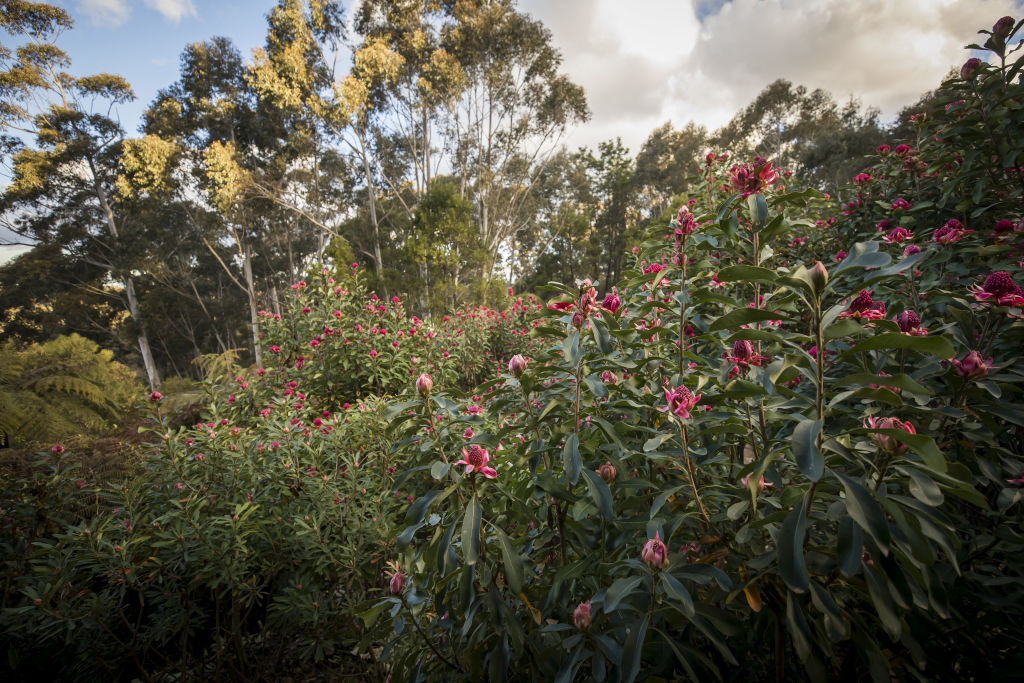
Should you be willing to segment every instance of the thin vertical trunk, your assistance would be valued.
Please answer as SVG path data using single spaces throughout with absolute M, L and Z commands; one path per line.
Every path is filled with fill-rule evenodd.
M 256 304 L 256 297 L 254 285 L 254 281 L 251 264 L 252 256 L 247 243 L 243 250 L 243 267 L 249 303 L 255 359 L 258 368 L 263 368 L 262 357 L 259 322 Z
M 379 285 L 383 288 L 383 265 L 380 244 L 379 227 L 376 206 L 376 192 L 367 150 L 361 133 L 357 133 L 364 170 L 366 177 L 369 209 L 373 235 L 373 249 L 375 274 Z

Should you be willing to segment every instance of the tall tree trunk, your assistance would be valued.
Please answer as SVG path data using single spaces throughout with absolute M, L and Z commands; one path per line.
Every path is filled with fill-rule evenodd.
M 251 263 L 252 255 L 247 243 L 243 250 L 243 267 L 249 304 L 255 360 L 258 368 L 263 368 L 259 321 L 256 305 L 256 297 Z

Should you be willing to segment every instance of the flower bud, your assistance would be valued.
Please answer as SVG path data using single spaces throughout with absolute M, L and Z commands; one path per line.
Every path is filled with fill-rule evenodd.
M 149 400 L 154 402 L 158 401 L 162 399 L 162 395 L 160 392 L 154 391 L 149 395 Z
M 429 374 L 425 373 L 420 374 L 415 383 L 416 390 L 423 396 L 427 396 L 430 392 L 433 386 L 433 381 Z
M 669 563 L 667 546 L 661 541 L 659 533 L 657 531 L 655 538 L 647 541 L 644 546 L 641 553 L 641 558 L 651 569 L 663 569 L 667 567 Z
M 597 473 L 605 482 L 609 484 L 613 483 L 617 475 L 617 470 L 611 462 L 606 462 L 597 469 Z
M 809 272 L 810 280 L 816 294 L 821 294 L 828 282 L 829 278 L 828 271 L 821 261 L 817 261 Z
M 981 68 L 983 64 L 982 59 L 976 58 L 971 58 L 966 61 L 961 68 L 960 73 L 961 79 L 966 81 L 974 78 L 977 73 Z
M 992 29 L 993 35 L 1004 39 L 1009 36 L 1013 29 L 1015 22 L 1012 16 L 1004 16 L 996 22 Z
M 396 571 L 389 583 L 390 590 L 394 594 L 402 594 L 405 582 L 405 578 L 401 572 Z
M 573 613 L 573 621 L 575 626 L 582 631 L 587 629 L 591 623 L 592 619 L 590 600 L 579 604 Z
M 516 354 L 508 361 L 508 369 L 511 374 L 518 379 L 521 378 L 524 373 L 527 366 L 527 360 L 520 354 Z

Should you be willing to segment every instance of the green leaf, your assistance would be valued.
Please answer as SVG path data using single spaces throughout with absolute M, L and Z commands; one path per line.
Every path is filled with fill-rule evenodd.
M 569 436 L 563 449 L 563 467 L 566 475 L 574 486 L 578 481 L 582 466 L 582 461 L 579 450 L 578 436 L 574 433 Z
M 770 269 L 757 266 L 747 265 L 732 265 L 721 269 L 717 275 L 719 281 L 726 282 L 752 282 L 775 283 L 778 278 L 775 272 Z
M 753 231 L 758 232 L 764 227 L 768 216 L 768 206 L 765 198 L 760 192 L 747 196 L 747 202 L 750 213 Z
M 639 673 L 642 660 L 642 650 L 646 637 L 649 615 L 645 614 L 637 624 L 631 628 L 623 647 L 621 679 L 622 683 L 632 683 Z
M 664 443 L 674 437 L 674 434 L 670 433 L 662 433 L 650 438 L 645 441 L 643 448 L 644 452 L 651 452 L 656 450 Z
M 898 333 L 883 333 L 857 343 L 851 350 L 847 351 L 842 355 L 850 355 L 857 352 L 882 349 L 890 350 L 907 349 L 919 352 L 932 354 L 946 359 L 951 358 L 956 354 L 952 345 L 946 338 L 939 336 L 917 336 Z
M 616 610 L 623 599 L 635 590 L 646 577 L 637 575 L 617 579 L 606 591 L 604 609 L 605 613 L 610 613 Z
M 910 493 L 915 498 L 925 504 L 934 507 L 942 504 L 944 500 L 944 496 L 939 486 L 929 476 L 911 467 L 906 468 L 897 468 L 902 472 L 909 476 L 910 480 L 908 487 Z
M 669 597 L 679 603 L 681 607 L 681 611 L 688 617 L 693 617 L 695 613 L 694 605 L 691 596 L 681 582 L 680 582 L 668 572 L 660 572 L 660 581 L 665 592 Z
M 462 536 L 462 544 L 464 557 L 467 565 L 472 565 L 477 562 L 479 550 L 481 517 L 481 506 L 474 495 L 468 503 L 463 519 Z
M 509 587 L 514 594 L 518 594 L 522 592 L 524 576 L 523 566 L 520 558 L 513 545 L 511 540 L 501 528 L 491 525 L 497 535 L 502 553 L 506 577 Z
M 652 503 L 652 504 L 649 514 L 649 519 L 654 519 L 657 513 L 665 503 L 667 499 L 678 491 L 683 488 L 683 484 L 664 491 L 657 496 Z
M 569 366 L 574 370 L 579 364 L 582 357 L 582 350 L 579 343 L 580 339 L 580 332 L 578 329 L 564 339 L 562 345 L 562 351 L 565 359 Z
M 800 593 L 807 592 L 810 578 L 804 560 L 803 544 L 806 531 L 806 512 L 804 502 L 802 498 L 785 519 L 778 533 L 777 540 L 777 550 L 779 573 L 788 586 L 793 590 Z
M 824 458 L 817 445 L 816 440 L 822 429 L 822 420 L 801 420 L 794 429 L 792 437 L 793 450 L 796 461 L 801 472 L 812 481 L 819 481 L 824 471 Z
M 863 541 L 861 528 L 855 522 L 851 516 L 845 516 L 840 520 L 837 539 L 837 564 L 840 571 L 845 577 L 853 577 L 859 569 L 863 551 Z
M 847 256 L 836 268 L 832 270 L 830 284 L 834 283 L 836 276 L 849 269 L 853 268 L 882 267 L 888 265 L 892 259 L 888 254 L 878 251 L 880 244 L 876 241 L 855 243 Z
M 599 318 L 591 317 L 592 329 L 592 334 L 596 342 L 602 353 L 609 354 L 613 349 L 610 339 L 608 328 Z
M 891 532 L 882 508 L 866 489 L 854 480 L 839 472 L 834 472 L 842 483 L 846 494 L 846 507 L 848 512 L 861 528 L 870 534 L 884 554 L 888 554 L 891 537 Z
M 721 223 L 724 218 L 733 210 L 733 206 L 742 193 L 735 193 L 724 202 L 719 208 L 716 215 L 716 222 Z
M 614 519 L 613 503 L 612 494 L 606 482 L 594 471 L 587 469 L 583 469 L 582 472 L 587 481 L 589 492 L 602 517 L 609 520 Z
M 943 453 L 938 447 L 933 438 L 926 435 L 914 434 L 898 429 L 883 429 L 874 431 L 881 434 L 886 434 L 906 445 L 912 450 L 917 453 L 928 467 L 937 472 L 943 473 L 948 470 L 948 464 Z
M 709 326 L 708 331 L 712 332 L 720 330 L 737 328 L 743 325 L 758 322 L 762 322 L 781 319 L 785 316 L 780 313 L 767 311 L 753 308 L 739 308 L 718 318 Z
M 865 566 L 865 575 L 872 601 L 875 607 L 883 627 L 893 640 L 898 640 L 902 630 L 899 616 L 893 603 L 889 589 L 885 581 L 876 570 Z

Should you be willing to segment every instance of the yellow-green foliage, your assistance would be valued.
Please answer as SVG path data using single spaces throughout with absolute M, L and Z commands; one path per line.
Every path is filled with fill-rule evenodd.
M 57 441 L 72 434 L 101 432 L 117 421 L 141 398 L 142 387 L 130 369 L 112 359 L 112 352 L 100 349 L 95 342 L 74 334 L 19 350 L 10 343 L 0 346 L 0 428 L 16 443 Z

